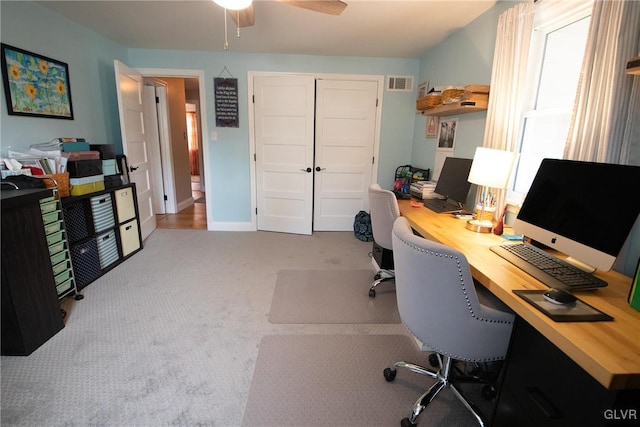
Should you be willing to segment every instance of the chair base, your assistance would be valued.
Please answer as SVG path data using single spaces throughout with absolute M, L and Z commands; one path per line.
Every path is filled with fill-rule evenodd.
M 398 368 L 406 369 L 410 371 L 436 379 L 436 382 L 416 401 L 410 417 L 404 419 L 400 422 L 402 427 L 415 427 L 419 416 L 437 396 L 440 392 L 446 388 L 450 388 L 454 394 L 472 414 L 480 426 L 485 426 L 486 422 L 480 410 L 471 399 L 467 397 L 459 386 L 460 383 L 470 382 L 487 384 L 489 382 L 477 376 L 458 376 L 453 373 L 453 364 L 454 360 L 447 356 L 443 356 L 437 355 L 440 367 L 437 371 L 433 370 L 414 364 L 401 361 L 394 364 L 393 368 L 386 368 L 383 373 L 385 379 L 389 382 L 394 381 Z M 483 390 L 483 396 L 490 399 L 494 395 Z
M 390 274 L 390 272 L 382 270 L 376 274 L 375 279 L 375 280 L 369 290 L 369 296 L 373 298 L 376 296 L 376 292 L 375 288 L 380 284 L 386 281 L 388 281 L 394 279 L 394 276 L 386 276 L 382 277 L 383 274 Z
M 371 259 L 375 271 L 377 272 L 374 277 L 374 281 L 369 290 L 369 296 L 375 299 L 376 293 L 375 288 L 381 283 L 395 278 L 394 272 L 393 270 L 381 268 L 373 256 Z

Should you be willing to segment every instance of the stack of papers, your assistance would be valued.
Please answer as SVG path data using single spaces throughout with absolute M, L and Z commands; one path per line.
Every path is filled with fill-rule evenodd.
M 440 198 L 442 197 L 436 193 L 435 194 L 436 181 L 417 181 L 411 183 L 410 188 L 410 194 L 421 199 Z
M 56 138 L 49 142 L 35 144 L 31 144 L 29 151 L 22 151 L 8 150 L 8 158 L 2 159 L 7 170 L 16 172 L 25 169 L 34 174 L 50 174 L 66 172 L 66 168 L 68 160 L 69 154 L 65 148 L 68 145 L 73 148 L 73 144 L 83 144 L 83 148 L 89 149 L 89 145 L 84 138 Z

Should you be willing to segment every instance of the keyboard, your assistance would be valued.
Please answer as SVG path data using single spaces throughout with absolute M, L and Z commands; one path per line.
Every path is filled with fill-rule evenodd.
M 445 199 L 423 199 L 424 206 L 437 213 L 449 213 L 458 212 L 462 211 L 462 208 Z
M 607 282 L 568 263 L 532 245 L 523 243 L 519 244 L 507 244 L 491 247 L 492 251 L 542 282 L 551 288 L 559 288 L 572 291 L 577 290 L 589 290 L 607 286 Z

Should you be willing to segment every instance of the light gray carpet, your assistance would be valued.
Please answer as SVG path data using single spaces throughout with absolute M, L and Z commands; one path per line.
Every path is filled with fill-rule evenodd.
M 265 335 L 288 334 L 405 334 L 406 330 L 402 324 L 315 324 L 272 324 L 267 320 L 278 271 L 285 269 L 322 269 L 353 270 L 370 268 L 371 243 L 361 242 L 350 232 L 322 232 L 307 236 L 261 232 L 210 232 L 202 230 L 156 230 L 145 242 L 145 248 L 82 290 L 84 300 L 67 299 L 62 303 L 67 312 L 66 327 L 28 357 L 1 356 L 1 426 L 13 427 L 111 426 L 115 427 L 198 426 L 236 427 L 241 425 L 260 341 Z
M 400 360 L 426 364 L 427 354 L 418 350 L 411 338 L 399 335 L 275 335 L 264 337 L 261 342 L 243 422 L 244 427 L 286 426 L 307 427 L 340 426 L 358 427 L 397 426 L 402 418 L 408 417 L 416 400 L 434 382 L 431 378 L 399 369 L 395 381 L 390 383 L 385 380 L 382 373 L 385 368 Z M 419 418 L 419 426 L 471 426 L 478 424 L 449 389 L 443 391 Z
M 374 323 L 400 323 L 393 281 L 387 281 L 377 287 L 377 294 L 375 298 L 369 298 L 368 291 L 373 280 L 374 272 L 371 268 L 357 270 L 279 270 L 269 315 L 269 322 L 280 324 L 351 324 Z

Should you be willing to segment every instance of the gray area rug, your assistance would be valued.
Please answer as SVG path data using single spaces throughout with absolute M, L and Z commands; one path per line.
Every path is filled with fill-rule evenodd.
M 387 281 L 377 287 L 377 294 L 375 298 L 369 298 L 368 291 L 373 279 L 374 273 L 372 269 L 365 270 L 279 270 L 269 315 L 269 322 L 279 324 L 351 324 L 374 323 L 400 323 L 393 281 Z
M 309 427 L 332 426 L 367 427 L 399 425 L 401 419 L 409 416 L 416 400 L 434 382 L 430 378 L 404 370 L 399 370 L 395 382 L 387 383 L 383 376 L 383 370 L 397 361 L 403 360 L 427 365 L 427 353 L 419 351 L 410 337 L 397 335 L 272 335 L 262 338 L 243 420 L 243 427 L 266 426 L 302 426 Z M 478 424 L 449 389 L 445 389 L 419 418 L 419 426 L 472 426 Z

